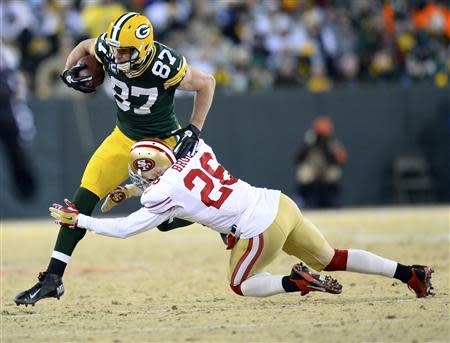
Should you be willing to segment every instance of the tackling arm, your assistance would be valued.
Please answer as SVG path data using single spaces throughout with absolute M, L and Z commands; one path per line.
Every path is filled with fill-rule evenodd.
M 80 214 L 78 214 L 77 221 L 77 227 L 83 228 L 101 235 L 119 238 L 126 238 L 149 230 L 159 225 L 170 218 L 174 212 L 174 209 L 169 210 L 160 214 L 151 213 L 147 208 L 141 208 L 141 209 L 133 213 L 126 217 L 116 218 L 108 218 L 100 219 Z

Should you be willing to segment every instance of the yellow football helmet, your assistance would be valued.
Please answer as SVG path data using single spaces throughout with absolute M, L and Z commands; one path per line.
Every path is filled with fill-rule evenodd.
M 116 64 L 118 69 L 124 72 L 129 72 L 137 69 L 142 65 L 153 50 L 154 42 L 154 33 L 152 24 L 145 16 L 135 12 L 128 12 L 115 19 L 109 26 L 105 40 L 109 48 L 111 63 Z M 117 61 L 116 57 L 119 50 L 122 53 L 128 49 L 129 55 L 129 59 Z
M 138 187 L 143 190 L 148 186 L 149 182 L 163 174 L 170 166 L 176 162 L 175 154 L 169 145 L 160 140 L 154 139 L 145 139 L 136 143 L 131 147 L 129 165 L 129 176 L 131 181 Z

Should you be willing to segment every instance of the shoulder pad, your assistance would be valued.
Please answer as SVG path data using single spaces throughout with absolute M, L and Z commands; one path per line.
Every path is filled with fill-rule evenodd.
M 186 74 L 188 65 L 185 57 L 183 55 L 182 58 L 179 63 L 178 68 L 175 74 L 167 80 L 164 84 L 164 88 L 167 89 L 171 87 L 174 87 L 179 85 L 185 76 Z

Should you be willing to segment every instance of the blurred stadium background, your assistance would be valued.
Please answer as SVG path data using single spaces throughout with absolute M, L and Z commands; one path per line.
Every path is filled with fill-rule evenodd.
M 115 111 L 107 83 L 93 95 L 82 95 L 64 86 L 59 77 L 68 53 L 79 40 L 99 35 L 116 15 L 126 10 L 136 10 L 147 15 L 154 24 L 156 38 L 183 53 L 191 64 L 214 74 L 217 81 L 216 95 L 203 134 L 231 172 L 257 185 L 278 188 L 291 195 L 295 193 L 294 151 L 313 118 L 326 114 L 334 121 L 336 134 L 346 147 L 349 162 L 343 168 L 342 189 L 342 206 L 358 206 L 409 203 L 448 203 L 450 198 L 450 128 L 450 12 L 449 1 L 404 0 L 368 1 L 364 0 L 202 1 L 160 1 L 152 0 L 114 1 L 73 1 L 11 0 L 1 2 L 3 59 L 17 66 L 23 75 L 19 97 L 23 100 L 26 90 L 32 115 L 23 115 L 18 118 L 23 144 L 28 144 L 29 151 L 24 157 L 25 163 L 37 179 L 37 192 L 25 202 L 16 196 L 5 153 L 1 158 L 1 218 L 45 216 L 48 204 L 71 194 L 76 187 L 88 158 L 115 123 Z M 192 97 L 179 92 L 175 110 L 185 125 L 191 112 Z M 132 204 L 122 210 L 132 209 Z
M 0 182 L 2 330 L 0 340 L 15 342 L 58 341 L 124 341 L 153 339 L 157 341 L 204 340 L 229 341 L 231 332 L 236 341 L 310 341 L 320 339 L 324 341 L 448 341 L 448 305 L 450 169 L 450 2 L 446 0 L 194 0 L 163 1 L 153 0 L 108 1 L 80 0 L 5 0 L 0 3 L 1 30 L 0 63 L 17 69 L 15 102 L 21 144 L 25 149 L 21 162 L 33 176 L 37 186 L 22 182 L 10 169 L 8 148 L 1 151 Z M 314 119 L 323 114 L 333 119 L 336 135 L 346 148 L 348 158 L 342 173 L 342 210 L 307 212 L 335 245 L 368 249 L 405 262 L 424 261 L 436 269 L 435 283 L 437 296 L 424 302 L 416 301 L 406 288 L 383 278 L 362 278 L 354 273 L 339 275 L 347 290 L 340 298 L 312 297 L 300 303 L 292 297 L 260 300 L 238 298 L 226 286 L 226 253 L 215 234 L 196 227 L 192 231 L 178 230 L 168 235 L 156 231 L 125 242 L 92 236 L 82 242 L 66 279 L 67 295 L 58 303 L 44 301 L 34 308 L 16 308 L 11 299 L 46 264 L 56 236 L 46 211 L 49 205 L 73 194 L 90 155 L 115 125 L 115 105 L 106 82 L 95 94 L 85 95 L 67 88 L 59 78 L 69 51 L 78 41 L 101 34 L 113 18 L 127 9 L 145 13 L 154 24 L 156 39 L 185 55 L 189 63 L 216 76 L 216 95 L 202 134 L 231 172 L 255 185 L 281 189 L 285 194 L 296 195 L 294 152 Z M 179 91 L 175 110 L 185 125 L 191 112 L 192 97 Z M 128 212 L 138 205 L 137 199 L 111 211 L 115 214 Z M 285 257 L 273 265 L 281 273 L 292 259 Z M 180 280 L 180 269 L 190 276 Z M 196 255 L 187 241 L 196 243 Z M 420 204 L 426 207 L 402 208 Z M 50 325 L 54 330 L 41 329 Z

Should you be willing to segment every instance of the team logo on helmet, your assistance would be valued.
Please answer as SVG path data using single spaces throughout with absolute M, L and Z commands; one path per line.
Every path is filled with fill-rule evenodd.
M 133 162 L 133 165 L 136 170 L 140 170 L 143 172 L 149 171 L 153 169 L 155 165 L 155 161 L 151 159 L 147 158 L 143 158 L 145 159 L 138 159 Z
M 145 24 L 142 24 L 137 28 L 135 33 L 137 38 L 142 39 L 148 37 L 150 33 L 150 29 L 149 25 Z

